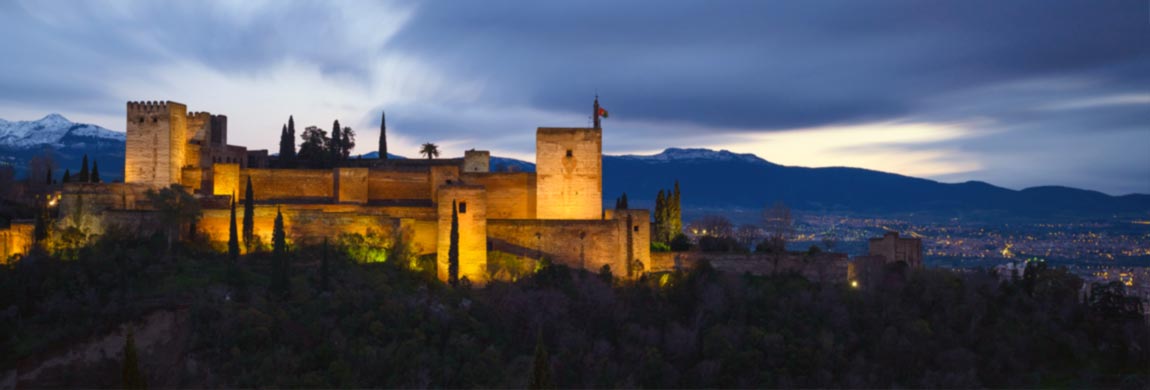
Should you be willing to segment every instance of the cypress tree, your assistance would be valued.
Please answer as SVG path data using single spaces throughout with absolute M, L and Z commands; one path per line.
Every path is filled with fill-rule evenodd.
M 459 230 L 457 205 L 454 199 L 452 205 L 452 213 L 448 259 L 448 283 L 453 287 L 458 284 L 459 276 Z
M 64 183 L 66 183 L 70 182 L 70 170 L 66 169 L 66 170 L 62 179 L 63 184 Z
M 98 169 L 98 161 L 93 160 L 93 168 L 91 173 L 90 182 L 93 183 L 99 183 L 102 181 L 101 180 Z
M 89 178 L 90 174 L 89 173 L 88 156 L 85 154 L 83 157 L 81 170 L 79 173 L 79 182 L 84 183 L 89 182 Z
M 379 158 L 386 160 L 388 157 L 386 134 L 386 117 L 385 113 L 381 113 L 381 118 L 380 135 L 378 149 Z
M 123 349 L 124 360 L 122 370 L 123 387 L 126 389 L 147 389 L 146 380 L 139 367 L 139 362 L 134 340 L 134 333 L 129 329 Z
M 629 204 L 627 194 L 624 192 L 622 196 L 622 202 L 621 200 L 622 205 L 622 209 L 629 209 Z
M 284 225 L 282 212 L 277 209 L 277 215 L 274 223 L 273 232 L 273 275 L 271 283 L 272 294 L 281 297 L 287 296 L 289 280 L 287 269 L 286 236 L 284 230 Z
M 242 231 L 242 236 L 245 247 L 249 252 L 254 242 L 254 194 L 252 186 L 251 177 L 248 175 L 245 192 L 245 196 Z
M 341 158 L 347 159 L 350 154 L 351 148 L 351 137 L 352 129 L 349 127 L 344 127 L 342 133 L 342 138 L 341 145 L 342 149 L 341 154 Z
M 288 157 L 288 153 L 287 149 L 288 145 L 292 142 L 292 139 L 288 137 L 287 126 L 288 125 L 284 124 L 281 129 L 281 135 L 279 143 L 279 157 L 281 161 L 285 161 Z
M 340 160 L 342 156 L 343 144 L 342 146 L 343 140 L 341 133 L 341 128 L 337 119 L 333 123 L 333 128 L 331 140 L 331 144 L 329 146 L 329 150 L 331 154 L 331 161 L 335 162 Z
M 239 241 L 237 232 L 236 213 L 236 202 L 234 194 L 233 196 L 230 208 L 230 220 L 229 231 L 228 250 L 229 260 L 234 263 L 238 260 L 239 250 Z
M 656 199 L 655 214 L 654 219 L 655 217 L 656 230 L 655 228 L 656 235 L 655 240 L 658 242 L 666 242 L 665 236 L 666 216 L 666 199 L 664 190 L 660 190 Z
M 288 135 L 287 154 L 289 158 L 289 161 L 294 161 L 297 155 L 295 145 L 296 134 L 294 126 L 294 117 L 289 115 L 289 121 L 287 127 Z
M 548 354 L 543 343 L 542 331 L 537 338 L 537 345 L 535 350 L 532 376 L 529 385 L 529 389 L 545 389 L 553 387 L 550 380 L 550 362 Z

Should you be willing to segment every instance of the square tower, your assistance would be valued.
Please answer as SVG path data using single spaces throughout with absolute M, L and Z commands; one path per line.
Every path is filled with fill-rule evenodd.
M 598 128 L 537 128 L 536 159 L 536 217 L 540 219 L 578 219 L 582 220 L 601 219 L 602 209 L 602 130 Z
M 486 211 L 487 195 L 484 186 L 452 184 L 439 186 L 437 202 L 438 228 L 437 239 L 437 273 L 439 278 L 444 281 L 448 280 L 450 240 L 452 209 L 454 203 L 458 222 L 459 278 L 466 276 L 473 284 L 480 285 L 486 284 L 487 274 L 487 222 Z
M 187 110 L 184 104 L 169 101 L 167 102 L 127 102 L 127 110 L 126 143 L 124 177 L 126 183 L 135 183 L 146 184 L 156 187 L 165 187 L 182 182 L 182 169 L 186 162 L 187 130 Z

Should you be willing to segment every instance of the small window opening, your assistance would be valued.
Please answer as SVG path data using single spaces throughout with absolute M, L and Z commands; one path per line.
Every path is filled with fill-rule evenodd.
M 573 157 L 573 151 L 571 149 L 567 149 L 566 152 L 566 157 Z
M 459 208 L 459 213 L 462 214 L 466 213 L 467 209 L 467 203 L 465 202 L 460 202 L 458 206 Z
M 157 123 L 158 122 L 158 118 L 153 117 L 152 120 L 153 123 Z
M 633 227 L 633 231 L 635 232 L 639 232 L 639 227 L 640 226 L 636 225 Z
M 448 184 L 453 184 L 453 181 L 449 179 L 445 181 L 447 185 Z

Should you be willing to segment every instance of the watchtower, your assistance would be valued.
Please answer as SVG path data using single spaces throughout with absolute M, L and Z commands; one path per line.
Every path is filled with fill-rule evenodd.
M 602 207 L 602 130 L 598 128 L 538 128 L 536 148 L 536 190 L 537 202 L 536 216 L 540 219 L 601 219 Z
M 124 182 L 146 184 L 156 187 L 164 187 L 182 182 L 181 168 L 186 164 L 187 124 L 187 110 L 184 104 L 169 101 L 165 102 L 149 101 L 147 102 L 127 102 L 127 114 L 125 163 Z

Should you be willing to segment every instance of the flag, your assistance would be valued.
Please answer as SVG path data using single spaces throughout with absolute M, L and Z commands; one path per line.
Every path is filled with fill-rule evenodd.
M 598 115 L 603 118 L 608 118 L 608 111 L 601 107 L 599 109 Z

